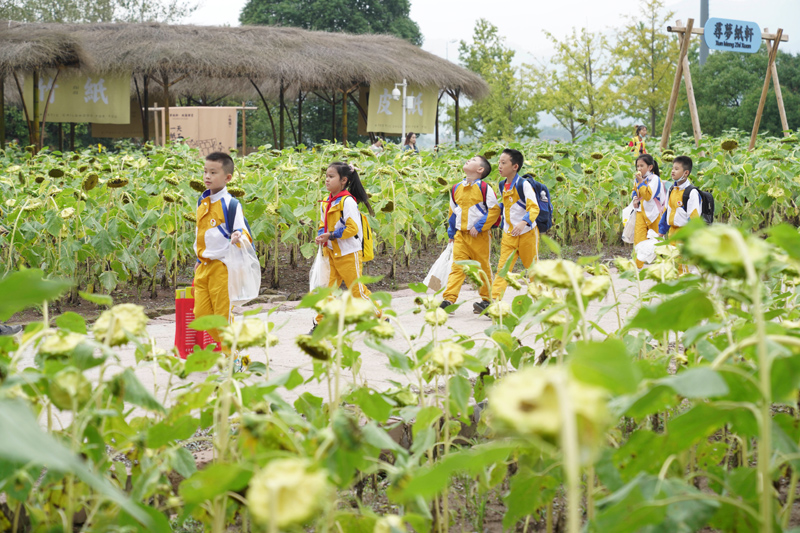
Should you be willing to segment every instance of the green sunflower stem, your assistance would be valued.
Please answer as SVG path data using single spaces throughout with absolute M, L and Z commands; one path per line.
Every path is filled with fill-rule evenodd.
M 561 419 L 561 445 L 563 452 L 563 466 L 567 487 L 567 533 L 579 533 L 581 527 L 580 512 L 581 495 L 580 482 L 580 459 L 576 418 L 571 399 L 567 388 L 566 373 L 562 373 L 554 382 L 556 391 L 558 396 Z

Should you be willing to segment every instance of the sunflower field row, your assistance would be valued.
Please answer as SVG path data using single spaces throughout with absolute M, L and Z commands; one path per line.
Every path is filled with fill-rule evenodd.
M 176 277 L 191 266 L 195 201 L 202 188 L 202 157 L 183 144 L 164 148 L 146 147 L 140 151 L 109 153 L 96 148 L 77 153 L 42 152 L 36 155 L 12 148 L 0 153 L 0 248 L 4 273 L 26 266 L 44 269 L 47 274 L 75 279 L 77 288 L 108 293 L 121 284 L 132 283 L 147 287 Z M 278 247 L 289 247 L 293 262 L 300 254 L 310 258 L 315 248 L 312 239 L 318 218 L 319 201 L 324 197 L 324 172 L 330 161 L 347 160 L 355 165 L 371 197 L 376 216 L 371 220 L 378 252 L 397 257 L 410 254 L 420 243 L 443 241 L 446 237 L 447 194 L 450 186 L 462 178 L 462 163 L 476 152 L 485 154 L 494 165 L 504 145 L 492 144 L 416 154 L 401 153 L 392 145 L 378 157 L 365 147 L 347 147 L 331 144 L 309 149 L 269 150 L 269 146 L 236 161 L 236 170 L 230 191 L 242 200 L 266 270 L 276 276 Z M 620 211 L 627 205 L 632 183 L 633 157 L 619 140 L 597 136 L 578 144 L 531 143 L 510 145 L 521 150 L 527 159 L 523 169 L 550 188 L 555 210 L 554 226 L 549 235 L 563 244 L 592 243 L 600 250 L 604 244 L 618 242 Z M 654 154 L 668 180 L 670 160 L 677 154 L 690 155 L 696 163 L 692 178 L 699 187 L 714 192 L 718 219 L 748 228 L 759 228 L 785 221 L 796 224 L 800 221 L 797 197 L 800 190 L 800 146 L 795 135 L 780 139 L 762 139 L 753 153 L 740 147 L 736 131 L 724 139 L 707 138 L 698 149 L 686 137 L 675 140 L 673 150 Z M 496 171 L 489 177 L 492 184 L 499 180 Z

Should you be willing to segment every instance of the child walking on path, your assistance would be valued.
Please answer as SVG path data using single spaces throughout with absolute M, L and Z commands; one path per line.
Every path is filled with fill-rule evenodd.
M 194 313 L 196 318 L 209 315 L 220 315 L 229 320 L 231 308 L 228 291 L 228 270 L 223 261 L 231 245 L 236 245 L 243 238 L 252 243 L 252 237 L 247 230 L 241 204 L 237 203 L 233 219 L 229 220 L 229 206 L 233 198 L 227 191 L 226 184 L 231 181 L 235 163 L 227 153 L 215 152 L 206 156 L 203 181 L 207 189 L 198 200 L 196 215 L 196 237 L 194 245 L 197 261 L 195 266 L 194 287 L 195 306 Z M 210 330 L 209 333 L 220 348 L 227 351 L 222 345 L 219 330 Z
M 666 208 L 660 221 L 658 233 L 662 236 L 671 236 L 688 223 L 690 219 L 701 217 L 702 210 L 702 198 L 696 187 L 693 187 L 689 179 L 693 166 L 692 159 L 687 156 L 678 156 L 673 160 L 671 174 L 674 184 L 670 189 Z M 680 274 L 688 273 L 688 268 L 684 265 L 678 265 L 678 270 Z
M 538 259 L 539 231 L 536 222 L 540 209 L 534 189 L 528 181 L 521 178 L 518 173 L 524 162 L 523 154 L 516 149 L 505 149 L 500 156 L 498 164 L 498 172 L 504 179 L 499 183 L 503 201 L 501 205 L 503 220 L 500 260 L 497 268 L 498 274 L 493 282 L 492 299 L 501 299 L 508 284 L 499 272 L 511 257 L 510 272 L 519 256 L 525 269 L 529 269 L 533 261 Z M 473 304 L 474 313 L 480 314 L 488 307 L 489 302 L 485 301 Z
M 320 224 L 315 242 L 323 247 L 323 253 L 330 263 L 330 278 L 329 287 L 339 287 L 343 281 L 353 296 L 369 301 L 371 292 L 362 284 L 355 281 L 362 275 L 362 251 L 364 235 L 358 203 L 364 203 L 371 215 L 375 215 L 366 192 L 354 167 L 346 163 L 336 161 L 330 164 L 326 172 L 325 186 L 329 193 L 328 199 L 322 201 Z M 319 314 L 313 321 L 312 332 L 323 316 Z M 381 316 L 381 311 L 376 308 L 376 315 Z
M 633 204 L 636 210 L 636 217 L 634 235 L 634 246 L 647 239 L 648 230 L 658 231 L 659 222 L 663 211 L 663 199 L 666 195 L 661 182 L 658 166 L 650 154 L 639 155 L 636 161 L 635 189 L 632 194 L 633 198 Z M 637 259 L 636 261 L 638 268 L 642 268 L 645 264 Z
M 478 261 L 486 277 L 486 283 L 480 287 L 479 292 L 483 301 L 489 303 L 489 284 L 493 278 L 489 263 L 491 239 L 490 230 L 500 215 L 500 209 L 495 192 L 489 184 L 484 181 L 491 171 L 491 164 L 483 156 L 477 155 L 465 163 L 463 167 L 465 178 L 451 189 L 450 200 L 450 211 L 448 219 L 448 236 L 453 246 L 453 259 L 454 263 L 448 278 L 447 287 L 443 295 L 442 309 L 456 302 L 465 278 L 465 273 L 460 265 L 455 264 L 456 261 L 471 260 Z

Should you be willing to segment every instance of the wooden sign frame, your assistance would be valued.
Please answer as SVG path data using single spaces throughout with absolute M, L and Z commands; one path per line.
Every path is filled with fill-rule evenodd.
M 691 35 L 704 35 L 704 28 L 694 28 L 694 19 L 690 18 L 685 27 L 680 20 L 676 21 L 676 25 L 667 27 L 668 32 L 681 34 L 681 45 L 676 72 L 671 93 L 660 144 L 662 150 L 666 149 L 668 145 L 680 88 L 682 76 L 685 82 L 695 144 L 699 147 L 699 141 L 702 136 L 692 82 L 689 64 L 687 56 Z M 780 87 L 775 60 L 779 43 L 789 41 L 788 35 L 783 34 L 783 29 L 779 29 L 775 34 L 769 33 L 765 27 L 761 37 L 766 43 L 769 58 L 763 87 L 749 145 L 750 150 L 754 149 L 771 78 L 774 85 L 784 137 L 790 134 Z

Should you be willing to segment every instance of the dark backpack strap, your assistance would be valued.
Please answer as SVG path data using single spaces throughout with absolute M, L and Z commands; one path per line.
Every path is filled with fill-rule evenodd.
M 454 204 L 455 202 L 454 195 L 455 191 L 460 183 L 461 182 L 454 184 L 451 188 L 451 198 L 453 202 Z
M 682 198 L 682 207 L 686 210 L 688 215 L 688 210 L 687 210 L 689 198 L 692 190 L 698 190 L 696 189 L 698 188 L 693 185 L 689 185 L 684 191 Z
M 229 236 L 235 231 L 234 228 L 235 216 L 237 208 L 239 204 L 238 199 L 231 197 L 231 199 L 227 206 L 226 219 L 225 221 Z

